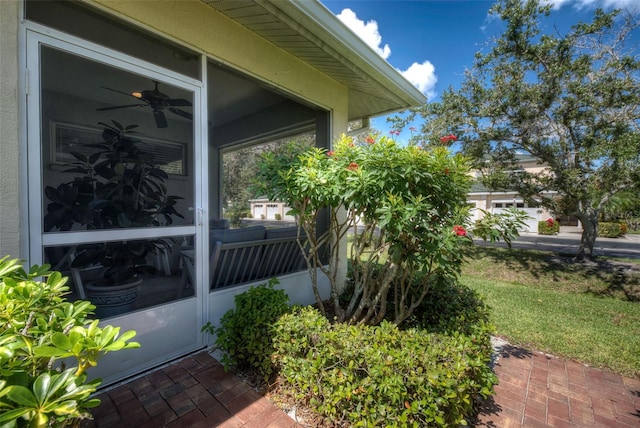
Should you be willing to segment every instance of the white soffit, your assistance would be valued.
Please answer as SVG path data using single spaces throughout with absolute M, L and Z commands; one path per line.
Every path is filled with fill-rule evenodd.
M 426 97 L 397 71 L 356 35 L 339 21 L 330 11 L 317 0 L 306 0 L 302 1 L 288 0 L 269 1 L 265 0 L 201 0 L 206 4 L 224 14 L 290 54 L 302 60 L 349 88 L 349 120 L 369 117 L 418 106 L 426 102 Z

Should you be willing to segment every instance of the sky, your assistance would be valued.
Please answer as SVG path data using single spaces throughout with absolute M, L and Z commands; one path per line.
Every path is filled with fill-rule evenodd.
M 489 50 L 487 42 L 491 37 L 500 35 L 499 23 L 489 18 L 488 11 L 494 2 L 489 0 L 320 0 L 324 5 L 383 58 L 399 71 L 431 101 L 437 100 L 440 94 L 449 87 L 459 88 L 465 70 L 472 67 L 475 53 Z M 551 30 L 555 27 L 566 30 L 578 21 L 591 22 L 595 8 L 602 8 L 609 11 L 615 8 L 634 9 L 640 13 L 640 0 L 544 0 L 554 5 L 547 27 Z M 372 126 L 384 134 L 390 131 L 385 116 L 372 119 Z M 407 141 L 409 131 L 405 130 L 398 138 Z

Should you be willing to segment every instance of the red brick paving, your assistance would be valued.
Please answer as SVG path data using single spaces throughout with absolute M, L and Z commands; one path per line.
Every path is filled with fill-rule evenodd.
M 542 428 L 553 427 L 614 427 L 623 428 L 640 427 L 640 379 L 628 378 L 573 362 L 536 352 L 531 352 L 507 345 L 502 349 L 495 370 L 500 382 L 496 387 L 496 395 L 484 403 L 476 423 L 476 427 L 538 427 Z
M 94 421 L 83 421 L 82 428 L 113 428 L 117 427 L 154 428 L 166 427 L 179 428 L 241 427 L 246 428 L 291 428 L 297 426 L 295 421 L 288 416 L 233 374 L 225 372 L 221 364 L 204 351 L 188 357 L 174 364 L 157 370 L 137 379 L 101 393 L 97 398 L 101 399 L 101 405 L 93 410 Z
M 495 370 L 500 382 L 496 387 L 496 395 L 484 403 L 476 421 L 476 427 L 508 428 L 515 427 L 547 428 L 552 427 L 617 427 L 621 428 L 640 427 L 640 379 L 628 378 L 536 352 L 531 352 L 507 345 L 502 348 Z M 107 428 L 120 427 L 153 428 L 165 427 L 178 428 L 240 427 L 247 428 L 290 428 L 298 426 L 293 420 L 233 374 L 225 372 L 222 366 L 207 353 L 201 352 L 100 394 L 102 405 L 93 410 L 94 420 L 82 423 L 84 428 Z

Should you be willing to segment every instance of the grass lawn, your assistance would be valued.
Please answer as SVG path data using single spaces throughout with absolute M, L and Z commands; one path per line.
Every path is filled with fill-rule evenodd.
M 514 344 L 568 358 L 628 376 L 640 376 L 640 261 L 601 262 L 587 265 L 572 263 L 570 258 L 542 252 L 478 247 L 464 268 L 461 282 L 473 288 L 485 297 L 492 310 L 493 321 L 499 334 Z

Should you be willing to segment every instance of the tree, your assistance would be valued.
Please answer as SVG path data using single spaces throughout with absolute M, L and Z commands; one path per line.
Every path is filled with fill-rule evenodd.
M 261 144 L 243 147 L 236 150 L 231 150 L 223 154 L 223 201 L 225 208 L 241 212 L 249 210 L 249 200 L 260 195 L 256 195 L 251 192 L 251 184 L 256 175 L 258 158 L 265 152 L 272 152 L 279 153 L 294 150 L 298 147 L 305 148 L 315 143 L 315 134 L 307 133 Z
M 636 53 L 624 44 L 639 25 L 634 17 L 619 10 L 609 13 L 595 10 L 592 22 L 575 24 L 566 34 L 542 34 L 542 22 L 551 12 L 551 5 L 542 6 L 537 0 L 500 0 L 489 11 L 504 23 L 504 31 L 487 53 L 477 53 L 473 69 L 468 71 L 459 90 L 449 88 L 438 102 L 430 103 L 415 110 L 404 119 L 395 118 L 396 126 L 403 126 L 420 115 L 425 121 L 415 138 L 428 144 L 439 144 L 438 136 L 453 132 L 460 138 L 463 154 L 474 158 L 474 167 L 481 171 L 484 184 L 496 190 L 514 189 L 529 202 L 536 201 L 557 214 L 575 215 L 582 222 L 583 232 L 576 259 L 592 258 L 597 235 L 599 215 L 616 194 L 640 186 L 640 98 L 639 63 Z M 534 175 L 517 169 L 517 157 L 523 154 L 532 155 L 549 168 L 547 173 Z
M 635 231 L 640 230 L 640 196 L 637 190 L 627 190 L 615 195 L 609 202 L 605 208 L 600 218 L 606 221 L 619 221 L 625 223 L 629 230 Z
M 468 221 L 467 195 L 470 179 L 467 160 L 459 154 L 451 154 L 447 148 L 440 147 L 424 150 L 416 146 L 402 147 L 389 138 L 368 136 L 361 142 L 344 135 L 329 152 L 316 148 L 309 149 L 293 157 L 288 154 L 264 152 L 255 185 L 271 199 L 285 201 L 295 214 L 299 226 L 305 233 L 308 241 L 301 248 L 306 259 L 318 309 L 327 314 L 318 287 L 318 272 L 325 274 L 331 286 L 330 304 L 338 321 L 376 325 L 386 318 L 398 325 L 406 320 L 427 296 L 432 284 L 456 284 L 464 256 L 464 249 L 472 242 L 462 224 Z M 509 242 L 522 222 L 522 215 L 516 212 L 502 216 L 486 216 L 492 222 L 483 224 L 480 236 L 494 241 L 501 238 Z M 344 259 L 340 243 L 349 234 L 353 239 L 348 258 L 351 264 L 351 286 L 346 294 L 344 284 L 338 283 L 338 269 Z M 318 229 L 319 219 L 329 210 L 329 227 L 325 233 Z M 329 248 L 329 262 L 322 257 L 325 248 Z

